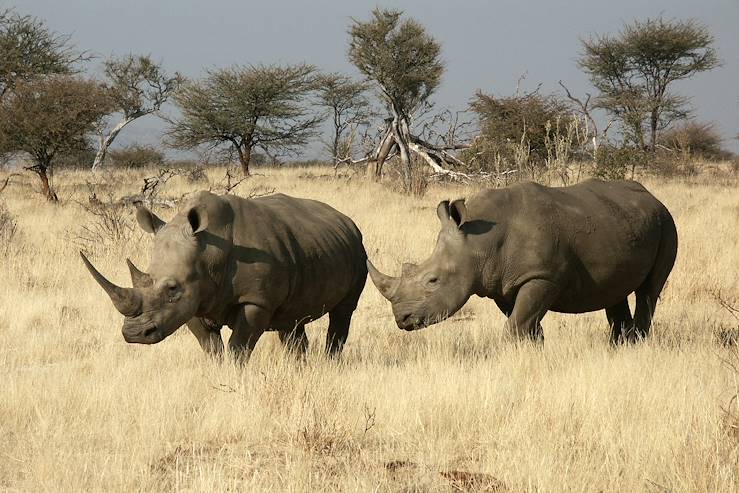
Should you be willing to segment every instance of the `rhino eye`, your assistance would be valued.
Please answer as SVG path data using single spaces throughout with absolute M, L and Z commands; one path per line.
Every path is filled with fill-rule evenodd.
M 436 276 L 430 276 L 426 281 L 426 286 L 430 288 L 435 288 L 438 284 L 439 278 Z
M 179 296 L 179 288 L 178 284 L 174 281 L 168 281 L 165 286 L 166 286 L 166 292 L 169 299 L 168 301 L 172 302 L 176 300 Z

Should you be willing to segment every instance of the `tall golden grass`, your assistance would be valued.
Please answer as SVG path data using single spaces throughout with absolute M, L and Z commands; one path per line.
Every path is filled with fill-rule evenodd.
M 340 361 L 326 360 L 321 351 L 327 320 L 309 324 L 310 354 L 303 365 L 284 353 L 275 334 L 265 334 L 246 368 L 206 358 L 185 328 L 156 346 L 127 345 L 120 335 L 121 318 L 81 264 L 77 251 L 83 247 L 111 279 L 127 286 L 126 255 L 145 268 L 150 238 L 138 230 L 91 241 L 82 228 L 94 228 L 97 220 L 88 210 L 86 181 L 93 180 L 101 198 L 106 192 L 118 197 L 138 191 L 144 172 L 106 172 L 95 175 L 71 171 L 57 175 L 61 205 L 49 205 L 35 191 L 32 176 L 17 177 L 0 198 L 17 222 L 17 231 L 0 252 L 0 489 L 12 491 L 174 491 L 739 491 L 739 418 L 737 412 L 737 348 L 730 344 L 739 324 L 716 298 L 738 304 L 739 202 L 736 180 L 645 180 L 645 185 L 672 210 L 681 238 L 677 262 L 657 309 L 652 337 L 636 345 L 611 348 L 604 313 L 546 316 L 544 346 L 511 343 L 502 333 L 503 317 L 492 302 L 474 298 L 452 319 L 414 334 L 396 329 L 388 304 L 369 282 L 354 317 L 348 342 Z M 361 228 L 369 255 L 381 269 L 397 273 L 403 261 L 424 259 L 431 251 L 439 227 L 434 211 L 438 200 L 468 195 L 473 188 L 431 186 L 424 198 L 400 196 L 364 179 L 335 178 L 329 169 L 262 170 L 235 190 L 240 194 L 263 188 L 327 202 L 354 219 Z M 176 196 L 208 185 L 172 179 L 165 192 Z M 132 226 L 132 212 L 123 208 L 119 220 Z M 208 178 L 215 183 L 223 170 L 213 169 Z

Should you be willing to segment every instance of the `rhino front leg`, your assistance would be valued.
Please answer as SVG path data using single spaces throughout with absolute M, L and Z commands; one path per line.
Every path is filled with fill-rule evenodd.
M 255 305 L 245 304 L 238 309 L 230 321 L 229 326 L 233 332 L 229 340 L 229 349 L 235 361 L 243 364 L 247 362 L 258 340 L 269 326 L 271 314 L 262 308 Z
M 214 325 L 198 317 L 188 320 L 187 325 L 189 329 L 197 339 L 201 347 L 206 354 L 214 356 L 221 356 L 223 352 L 224 347 L 220 332 L 220 326 Z
M 553 283 L 544 280 L 536 279 L 526 283 L 518 290 L 513 309 L 507 321 L 507 328 L 511 334 L 521 339 L 526 338 L 537 341 L 543 341 L 544 337 L 540 322 L 556 298 L 559 291 Z

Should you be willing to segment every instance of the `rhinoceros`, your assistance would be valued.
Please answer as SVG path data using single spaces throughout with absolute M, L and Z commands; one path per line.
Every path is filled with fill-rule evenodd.
M 419 329 L 442 320 L 459 310 L 472 295 L 491 298 L 508 318 L 506 325 L 514 337 L 544 339 L 540 323 L 546 312 L 581 313 L 605 309 L 613 343 L 635 340 L 648 335 L 656 303 L 675 261 L 678 241 L 675 224 L 667 208 L 640 184 L 632 181 L 603 181 L 593 179 L 568 187 L 548 187 L 533 183 L 520 183 L 507 188 L 483 190 L 467 200 L 443 201 L 436 207 L 441 229 L 432 256 L 419 265 L 403 264 L 400 279 L 379 272 L 368 259 L 367 265 L 373 282 L 385 298 L 390 301 L 398 328 L 409 330 Z M 633 319 L 626 296 L 637 293 Z
M 366 255 L 359 229 L 350 219 L 325 203 L 278 194 L 248 200 L 231 195 L 218 196 L 208 192 L 199 192 L 188 200 L 170 222 L 166 223 L 142 205 L 138 207 L 136 217 L 141 228 L 154 235 L 148 273 L 141 272 L 127 259 L 134 288 L 117 287 L 99 273 L 82 253 L 83 261 L 92 275 L 109 296 L 117 310 L 125 316 L 122 333 L 128 343 L 154 344 L 160 342 L 186 323 L 206 352 L 220 354 L 224 348 L 219 329 L 226 325 L 233 330 L 228 345 L 237 358 L 246 360 L 260 337 L 266 330 L 276 330 L 285 344 L 303 354 L 307 348 L 305 324 L 329 313 L 329 323 L 325 350 L 332 355 L 340 353 L 347 338 L 351 319 L 367 278 Z

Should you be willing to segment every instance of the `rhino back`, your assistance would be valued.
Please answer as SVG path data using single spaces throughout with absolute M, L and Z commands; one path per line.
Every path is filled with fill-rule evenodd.
M 661 227 L 669 214 L 664 206 L 639 183 L 626 181 L 608 182 L 589 180 L 573 186 L 556 188 L 530 183 L 520 184 L 504 190 L 488 190 L 471 198 L 468 205 L 471 217 L 482 216 L 496 223 L 503 236 L 496 264 L 505 272 L 498 272 L 500 291 L 511 296 L 527 280 L 538 278 L 552 280 L 563 287 L 563 295 L 553 307 L 554 311 L 573 312 L 590 311 L 615 304 L 641 284 L 654 264 L 661 236 Z M 494 226 L 489 237 L 495 238 Z
M 360 231 L 351 219 L 322 202 L 277 194 L 250 200 L 229 198 L 235 211 L 233 233 L 234 252 L 232 259 L 234 293 L 239 303 L 250 302 L 274 310 L 273 328 L 292 328 L 297 321 L 318 318 L 342 301 L 359 284 L 363 285 L 366 277 L 365 254 Z

